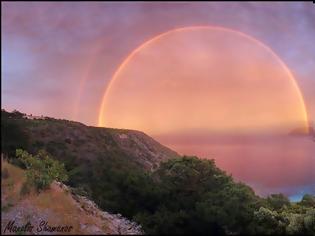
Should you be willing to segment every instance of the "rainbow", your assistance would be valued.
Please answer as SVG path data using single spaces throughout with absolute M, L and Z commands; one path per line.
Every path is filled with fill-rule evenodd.
M 303 119 L 305 123 L 305 127 L 308 127 L 308 119 L 305 105 L 303 96 L 297 83 L 292 73 L 289 69 L 285 64 L 273 50 L 260 41 L 253 37 L 239 31 L 231 29 L 218 26 L 188 26 L 190 27 L 185 27 L 173 29 L 158 35 L 145 42 L 138 47 L 129 54 L 123 61 L 118 68 L 114 73 L 110 82 L 105 91 L 100 105 L 98 118 L 97 125 L 101 127 L 105 125 L 104 115 L 103 117 L 105 107 L 104 107 L 107 97 L 108 93 L 115 82 L 117 78 L 120 73 L 124 68 L 133 58 L 138 52 L 150 45 L 158 41 L 167 35 L 182 31 L 190 31 L 203 29 L 214 30 L 218 30 L 222 31 L 235 33 L 250 40 L 254 42 L 261 47 L 266 50 L 278 61 L 281 66 L 285 71 L 289 77 L 291 82 L 295 88 L 298 94 L 299 101 L 302 106 L 303 114 Z M 81 81 L 80 90 L 82 92 L 82 86 L 86 83 Z M 83 78 L 85 82 L 88 78 Z
M 78 89 L 74 100 L 75 101 L 72 112 L 72 120 L 76 120 L 78 115 L 79 110 L 79 106 L 81 101 L 82 94 L 86 85 L 86 84 L 91 76 L 92 71 L 93 73 L 94 66 L 99 58 L 99 54 L 103 51 L 102 50 L 104 43 L 104 39 L 102 38 L 98 38 L 92 42 L 91 43 L 92 47 L 90 48 L 89 49 L 89 54 L 86 56 L 88 57 L 86 66 L 83 69 L 82 75 L 80 80 L 79 81 Z

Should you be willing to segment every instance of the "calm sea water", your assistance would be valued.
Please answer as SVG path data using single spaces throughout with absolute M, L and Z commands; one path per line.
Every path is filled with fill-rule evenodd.
M 164 144 L 181 154 L 196 155 L 202 158 L 214 159 L 217 165 L 238 180 L 246 183 L 252 187 L 258 195 L 265 196 L 272 193 L 283 193 L 290 197 L 293 201 L 298 200 L 306 193 L 315 194 L 315 143 L 310 137 L 294 136 L 268 137 L 207 137 L 197 142 L 189 140 L 174 141 L 166 140 L 159 140 Z

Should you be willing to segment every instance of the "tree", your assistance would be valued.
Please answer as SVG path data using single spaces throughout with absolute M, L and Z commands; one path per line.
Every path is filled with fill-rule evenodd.
M 286 228 L 286 233 L 290 235 L 295 234 L 305 234 L 304 225 L 304 219 L 303 214 L 299 214 L 289 213 L 287 216 L 287 218 L 289 222 L 288 226 Z
M 260 207 L 259 210 L 254 212 L 255 229 L 254 232 L 256 234 L 273 235 L 277 235 L 284 234 L 286 229 L 286 227 L 288 224 L 288 220 L 283 216 L 277 212 L 264 207 Z
M 305 194 L 302 199 L 298 204 L 302 206 L 309 207 L 314 207 L 315 209 L 315 196 L 313 196 L 309 194 Z
M 305 230 L 306 232 L 304 233 L 311 235 L 315 235 L 315 208 L 308 210 L 305 215 L 304 218 L 304 224 Z
M 269 207 L 273 210 L 279 210 L 285 206 L 289 206 L 290 205 L 290 201 L 289 200 L 285 195 L 281 194 L 271 194 L 271 195 L 267 197 L 267 203 Z
M 255 196 L 255 195 L 252 189 L 245 185 L 240 183 L 235 183 L 231 181 L 229 184 L 224 185 L 220 188 L 216 190 L 210 189 L 203 197 L 202 201 L 197 203 L 197 215 L 200 216 L 205 225 L 210 225 L 219 226 L 223 229 L 226 234 L 233 233 L 242 234 L 246 234 L 251 233 L 254 215 L 254 211 L 258 209 L 260 205 L 259 197 Z
M 194 233 L 205 234 L 214 234 L 247 233 L 252 222 L 254 210 L 259 208 L 259 199 L 249 187 L 243 184 L 235 183 L 232 178 L 216 167 L 213 160 L 202 160 L 196 157 L 188 157 L 184 156 L 183 158 L 175 158 L 162 163 L 153 175 L 155 184 L 159 187 L 161 199 L 156 209 L 152 214 L 146 213 L 141 213 L 136 217 L 141 223 L 148 234 L 164 234 L 168 233 L 185 234 Z

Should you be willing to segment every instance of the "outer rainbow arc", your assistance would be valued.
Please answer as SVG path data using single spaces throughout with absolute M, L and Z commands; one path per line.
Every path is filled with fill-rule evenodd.
M 80 103 L 83 90 L 89 74 L 94 63 L 96 58 L 97 53 L 93 52 L 95 53 L 92 53 L 91 59 L 90 59 L 88 64 L 83 74 L 82 78 L 79 83 L 79 88 L 77 92 L 74 106 L 72 114 L 72 119 L 75 120 L 76 120 L 78 114 L 79 108 Z
M 234 30 L 218 26 L 188 26 L 190 27 L 185 27 L 173 29 L 158 35 L 147 41 L 131 52 L 121 64 L 115 72 L 109 84 L 104 93 L 101 104 L 99 112 L 98 122 L 98 126 L 102 127 L 105 123 L 103 116 L 104 112 L 104 107 L 107 95 L 118 76 L 128 62 L 141 50 L 158 40 L 169 34 L 181 31 L 188 30 L 208 29 L 213 30 L 220 30 L 228 32 L 232 32 L 242 36 L 254 42 L 269 52 L 274 57 L 275 57 L 285 71 L 288 75 L 299 96 L 299 101 L 302 105 L 303 115 L 303 119 L 305 123 L 305 128 L 309 127 L 308 126 L 308 119 L 305 105 L 303 97 L 298 85 L 292 73 L 286 65 L 272 49 L 260 41 L 253 37 L 239 31 Z
M 93 42 L 94 47 L 91 49 L 90 50 L 91 52 L 88 61 L 88 63 L 83 72 L 79 83 L 79 87 L 77 92 L 74 106 L 72 114 L 72 119 L 75 120 L 76 120 L 78 115 L 80 102 L 81 102 L 81 97 L 85 86 L 96 60 L 97 60 L 98 56 L 99 53 L 103 46 L 102 46 L 104 42 L 103 43 L 103 38 L 99 39 L 98 39 Z

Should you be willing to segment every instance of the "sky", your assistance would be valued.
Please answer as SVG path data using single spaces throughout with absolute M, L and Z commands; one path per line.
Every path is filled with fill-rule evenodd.
M 16 109 L 26 113 L 76 120 L 89 125 L 97 125 L 99 110 L 104 93 L 114 73 L 125 58 L 136 48 L 157 35 L 176 28 L 203 25 L 224 27 L 244 33 L 259 40 L 273 50 L 292 72 L 302 92 L 310 121 L 315 121 L 315 44 L 315 11 L 314 4 L 305 2 L 299 3 L 227 3 L 203 2 L 191 3 L 187 2 L 177 3 L 129 3 L 125 2 L 117 3 L 109 3 L 101 2 L 93 3 L 47 2 L 41 3 L 5 2 L 1 4 L 2 18 L 1 59 L 2 75 L 2 108 L 10 110 Z
M 177 127 L 177 140 L 167 143 L 172 137 L 157 138 L 170 147 L 183 154 L 196 154 L 206 158 L 217 157 L 216 163 L 238 179 L 250 184 L 260 194 L 282 191 L 293 199 L 300 198 L 303 193 L 315 193 L 314 176 L 314 144 L 311 140 L 303 141 L 294 138 L 276 140 L 268 138 L 270 144 L 266 145 L 265 139 L 256 142 L 254 138 L 234 138 L 238 143 L 230 144 L 230 137 L 204 137 L 199 132 L 196 138 L 193 133 L 183 127 L 206 131 L 210 119 L 212 124 L 223 120 L 225 110 L 221 108 L 229 104 L 230 117 L 237 117 L 238 111 L 243 109 L 253 111 L 253 119 L 239 118 L 222 122 L 231 130 L 255 122 L 268 124 L 268 118 L 259 121 L 263 114 L 261 106 L 272 112 L 273 120 L 283 121 L 277 118 L 287 116 L 289 120 L 301 117 L 300 102 L 295 88 L 279 66 L 279 59 L 291 72 L 302 94 L 309 121 L 315 123 L 315 37 L 315 8 L 312 2 L 263 2 L 259 3 L 227 2 L 153 2 L 114 3 L 106 2 L 1 2 L 1 9 L 1 86 L 1 108 L 11 111 L 16 109 L 24 113 L 79 121 L 88 125 L 97 126 L 100 122 L 99 113 L 104 101 L 104 94 L 115 74 L 122 78 L 113 84 L 106 100 L 113 126 L 130 126 L 146 131 L 154 133 L 150 128 L 163 125 L 159 130 L 170 131 L 170 127 Z M 178 50 L 176 42 L 154 47 L 148 47 L 143 51 L 117 75 L 118 69 L 126 59 L 137 48 L 161 34 L 176 29 L 194 26 L 203 26 L 223 28 L 246 35 L 255 39 L 271 50 L 278 60 L 256 44 L 252 45 L 245 40 L 241 40 L 233 34 L 213 40 L 212 47 L 203 42 L 197 44 L 184 41 L 186 55 Z M 193 80 L 182 81 L 177 79 L 163 81 L 157 78 L 166 76 L 163 70 L 169 71 L 173 78 L 178 78 L 185 70 L 185 75 L 190 73 L 187 67 L 205 71 L 209 70 L 199 60 L 212 60 L 204 50 L 218 50 L 214 66 L 221 77 L 229 77 L 231 73 L 237 72 L 237 84 L 246 82 L 248 69 L 252 68 L 258 83 L 244 85 L 248 89 L 236 91 L 224 89 L 235 85 L 227 79 L 208 82 L 200 72 L 198 83 Z M 212 94 L 218 100 L 230 96 L 231 100 L 225 103 L 198 103 L 196 99 L 203 100 L 210 86 Z M 184 60 L 177 69 L 167 68 L 172 60 L 172 55 L 177 55 L 177 59 L 189 57 L 189 67 Z M 286 78 L 283 84 L 268 79 L 263 85 L 259 79 L 265 71 L 269 72 L 270 76 L 277 79 Z M 122 111 L 127 112 L 129 106 L 141 112 L 130 121 L 131 113 L 118 114 Z M 216 111 L 205 113 L 203 108 L 215 104 Z M 156 92 L 166 91 L 169 101 L 161 95 L 155 99 Z M 130 100 L 124 94 L 129 90 L 132 98 L 137 98 L 138 104 Z M 226 55 L 231 57 L 240 66 L 232 70 L 233 64 Z M 185 93 L 190 94 L 193 87 L 197 91 L 185 101 Z M 155 74 L 143 69 L 151 67 L 160 72 Z M 257 60 L 263 61 L 263 66 L 250 65 Z M 204 119 L 193 115 L 203 110 Z M 154 55 L 162 55 L 160 61 L 154 61 Z M 151 89 L 153 85 L 165 89 L 158 91 Z M 129 83 L 128 78 L 138 79 L 136 83 Z M 184 99 L 185 106 L 175 109 Z M 238 109 L 234 108 L 240 104 L 248 104 Z M 225 63 L 231 66 L 227 69 L 221 66 Z M 144 111 L 153 107 L 157 109 L 150 112 Z M 231 50 L 227 50 L 226 45 L 230 45 Z M 126 116 L 130 119 L 123 123 Z M 167 52 L 173 52 L 168 58 Z M 172 91 L 178 91 L 174 97 Z M 226 44 L 224 40 L 232 40 Z M 172 89 L 182 87 L 182 90 Z M 184 114 L 190 114 L 189 119 Z M 175 101 L 180 98 L 179 104 Z M 155 116 L 155 121 L 150 118 Z

